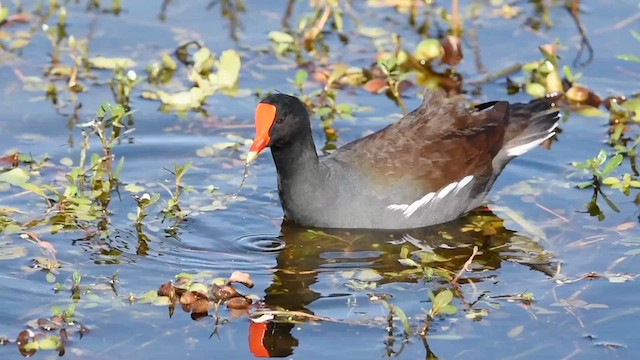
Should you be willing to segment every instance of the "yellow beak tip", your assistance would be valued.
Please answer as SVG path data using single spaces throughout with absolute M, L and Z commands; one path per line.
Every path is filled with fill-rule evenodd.
M 247 154 L 246 159 L 246 164 L 249 164 L 255 160 L 258 156 L 258 152 L 256 151 L 251 151 Z

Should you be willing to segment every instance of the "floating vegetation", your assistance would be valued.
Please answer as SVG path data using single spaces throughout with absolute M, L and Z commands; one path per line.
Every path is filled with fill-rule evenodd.
M 156 10 L 132 1 L 0 1 L 0 75 L 3 90 L 0 161 L 0 281 L 5 293 L 0 353 L 49 356 L 103 357 L 108 355 L 165 356 L 164 343 L 197 355 L 210 354 L 211 344 L 201 337 L 205 326 L 221 357 L 242 357 L 236 338 L 249 338 L 248 348 L 256 356 L 290 357 L 313 353 L 336 357 L 370 358 L 375 356 L 421 358 L 485 356 L 548 357 L 556 358 L 618 356 L 638 350 L 629 336 L 600 326 L 614 324 L 626 329 L 639 310 L 630 305 L 639 271 L 633 260 L 640 254 L 637 214 L 640 203 L 640 173 L 637 166 L 640 116 L 638 32 L 630 29 L 639 21 L 636 4 L 589 4 L 577 0 L 537 1 L 289 0 L 280 4 L 226 0 L 186 3 L 164 0 Z M 327 154 L 348 141 L 385 126 L 419 100 L 423 90 L 441 88 L 463 107 L 512 95 L 519 101 L 545 97 L 552 100 L 564 115 L 556 135 L 542 145 L 562 157 L 540 165 L 534 155 L 517 166 L 540 170 L 540 176 L 523 171 L 507 181 L 491 200 L 491 212 L 482 208 L 451 224 L 399 233 L 302 229 L 283 221 L 273 189 L 274 174 L 257 162 L 244 186 L 238 190 L 252 133 L 251 114 L 256 100 L 272 92 L 294 93 L 307 106 Z M 351 349 L 322 353 L 332 323 L 342 335 L 330 341 L 357 340 L 362 356 Z M 559 338 L 539 334 L 558 325 L 568 330 Z M 138 332 L 119 342 L 111 341 L 130 325 Z M 179 321 L 176 307 L 199 323 Z M 96 332 L 103 343 L 80 341 Z M 158 323 L 167 308 L 171 323 Z M 517 201 L 535 205 L 523 213 Z M 135 316 L 114 319 L 116 310 Z M 249 247 L 237 238 L 259 241 Z M 600 17 L 603 8 L 617 16 Z

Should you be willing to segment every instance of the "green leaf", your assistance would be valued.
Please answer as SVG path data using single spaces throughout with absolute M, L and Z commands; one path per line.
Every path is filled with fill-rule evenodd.
M 624 253 L 625 256 L 633 256 L 640 255 L 640 249 L 632 249 L 634 250 L 629 250 Z
M 384 36 L 388 34 L 388 31 L 383 28 L 379 27 L 372 27 L 360 26 L 357 30 L 359 34 L 371 38 L 379 38 Z
M 48 283 L 54 283 L 56 282 L 56 278 L 54 274 L 48 271 L 45 277 L 45 278 Z
M 183 273 L 185 272 L 181 273 L 180 273 L 175 276 L 177 280 L 184 279 L 191 281 L 193 280 L 193 275 L 189 273 Z
M 617 178 L 615 177 L 608 177 L 602 180 L 602 184 L 610 186 L 616 184 L 620 182 L 621 181 Z
M 621 54 L 617 56 L 618 58 L 618 59 L 626 61 L 631 61 L 635 62 L 640 63 L 640 57 L 635 55 L 629 54 Z
M 437 294 L 433 300 L 433 307 L 441 309 L 445 306 L 450 304 L 453 299 L 453 294 L 450 290 L 446 289 Z
M 604 199 L 606 204 L 614 211 L 618 213 L 620 213 L 620 210 L 614 202 L 605 195 L 602 192 L 602 196 Z
M 60 164 L 64 165 L 68 167 L 74 166 L 73 165 L 73 161 L 72 159 L 68 157 L 63 157 L 65 158 L 60 159 Z
M 594 160 L 597 166 L 599 166 L 603 164 L 606 160 L 607 159 L 607 155 L 605 150 L 600 150 L 597 156 Z
M 3 7 L 0 3 L 0 23 L 4 22 L 7 19 L 9 11 L 8 7 Z
M 356 279 L 360 280 L 365 282 L 370 281 L 372 282 L 381 280 L 382 276 L 376 270 L 372 269 L 363 269 L 356 274 Z
M 601 175 L 603 178 L 606 177 L 617 168 L 620 166 L 624 158 L 622 154 L 617 154 L 609 160 L 602 171 Z
M 518 325 L 510 330 L 507 334 L 507 335 L 509 338 L 513 338 L 517 337 L 522 333 L 524 329 L 524 325 Z
M 269 39 L 274 42 L 279 43 L 288 43 L 286 44 L 294 43 L 295 39 L 289 34 L 284 32 L 278 31 L 271 31 L 268 35 Z
M 211 52 L 208 48 L 202 47 L 195 52 L 193 56 L 193 60 L 194 62 L 193 66 L 196 71 L 200 73 L 209 73 L 212 69 L 214 63 Z
M 399 256 L 401 259 L 405 259 L 408 258 L 409 254 L 409 247 L 405 245 L 404 244 L 401 248 L 401 250 Z
M 188 291 L 197 292 L 205 295 L 205 297 L 208 293 L 208 287 L 205 285 L 201 283 L 193 283 L 188 287 Z
M 341 12 L 337 11 L 333 11 L 332 13 L 333 13 L 334 24 L 336 29 L 339 33 L 342 33 L 343 31 L 343 20 Z
M 124 164 L 125 158 L 126 157 L 122 156 L 119 161 L 117 165 L 116 170 L 114 175 L 115 179 L 119 179 Z
M 45 197 L 46 197 L 46 194 L 43 189 L 39 187 L 36 185 L 29 183 L 25 183 L 21 185 L 22 188 L 28 191 L 30 191 L 40 196 Z
M 584 182 L 577 185 L 577 186 L 579 189 L 583 189 L 594 186 L 593 182 Z
M 0 247 L 0 261 L 3 260 L 9 260 L 21 258 L 26 256 L 27 255 L 27 251 L 26 247 L 20 246 L 7 246 L 5 247 Z
M 90 67 L 98 69 L 104 69 L 113 70 L 117 68 L 131 68 L 136 65 L 135 61 L 128 58 L 116 57 L 106 57 L 98 56 L 89 59 L 88 61 Z
M 29 342 L 24 345 L 23 348 L 23 349 L 27 351 L 38 350 L 40 349 L 38 341 L 32 341 L 34 342 Z
M 164 306 L 171 305 L 172 303 L 171 299 L 167 296 L 159 296 L 156 298 L 156 302 L 155 300 L 154 305 L 159 306 Z
M 394 312 L 398 317 L 403 325 L 404 331 L 405 332 L 407 336 L 411 336 L 411 328 L 408 319 L 406 315 L 402 309 L 394 305 L 390 304 L 387 305 L 394 311 Z
M 151 290 L 139 296 L 137 300 L 141 303 L 153 303 L 157 300 L 158 296 L 157 291 Z
M 451 304 L 449 304 L 444 306 L 439 310 L 440 315 L 441 314 L 448 315 L 452 315 L 456 313 L 457 313 L 458 310 L 457 307 Z
M 571 70 L 569 66 L 565 65 L 563 67 L 563 72 L 567 80 L 571 83 L 575 82 L 574 81 L 574 77 Z
M 28 46 L 30 42 L 30 38 L 16 38 L 9 44 L 9 48 L 13 50 L 19 49 Z
M 128 184 L 123 188 L 127 191 L 133 193 L 137 193 L 142 192 L 146 189 L 145 188 L 134 183 L 129 183 L 131 184 Z
M 587 117 L 607 117 L 609 113 L 606 113 L 599 108 L 591 106 L 584 106 L 579 108 L 576 112 L 581 115 Z
M 542 85 L 538 83 L 527 83 L 525 86 L 525 90 L 528 94 L 534 98 L 541 98 L 545 97 L 547 92 L 545 87 Z
M 238 81 L 241 67 L 241 59 L 238 53 L 234 50 L 226 50 L 221 54 L 220 58 L 216 63 L 217 73 L 209 75 L 209 80 L 214 84 L 226 88 L 233 88 Z
M 417 60 L 426 61 L 430 61 L 434 59 L 437 59 L 442 57 L 444 53 L 442 46 L 437 39 L 427 39 L 420 42 L 416 48 L 414 56 Z
M 337 105 L 336 104 L 336 109 L 343 115 L 352 114 L 353 112 L 353 106 L 350 104 L 346 103 L 342 103 Z
M 27 182 L 30 178 L 30 174 L 26 170 L 19 168 L 15 168 L 0 174 L 0 182 L 5 182 L 11 185 L 16 186 L 21 186 Z
M 328 115 L 332 112 L 331 108 L 327 107 L 322 107 L 318 109 L 317 109 L 315 114 L 320 117 L 322 117 Z
M 23 232 L 23 228 L 21 226 L 14 224 L 7 224 L 3 226 L 5 227 L 4 228 L 0 227 L 0 231 L 1 231 L 6 235 L 14 234 L 18 233 Z
M 61 341 L 59 337 L 54 335 L 53 335 L 44 339 L 37 341 L 40 350 L 55 350 L 61 347 Z
M 419 267 L 420 265 L 412 259 L 408 258 L 400 258 L 402 259 L 398 259 L 399 263 L 405 266 L 415 267 Z
M 73 281 L 74 285 L 75 286 L 79 285 L 81 280 L 82 276 L 79 271 L 75 271 L 72 276 Z
M 413 253 L 418 256 L 421 264 L 427 264 L 435 262 L 442 262 L 450 260 L 434 252 L 423 250 L 419 250 L 421 251 L 417 251 Z
M 162 103 L 168 106 L 170 109 L 178 111 L 184 110 L 188 110 L 201 107 L 207 95 L 200 87 L 193 87 L 187 91 L 182 91 L 172 94 L 161 91 L 157 91 L 156 94 Z
M 307 71 L 301 69 L 296 72 L 295 81 L 296 87 L 301 88 L 302 88 L 304 84 L 308 79 L 309 75 Z
M 636 98 L 631 99 L 627 100 L 623 103 L 622 102 L 622 107 L 627 110 L 634 112 L 635 114 L 632 119 L 635 121 L 640 121 L 640 99 Z

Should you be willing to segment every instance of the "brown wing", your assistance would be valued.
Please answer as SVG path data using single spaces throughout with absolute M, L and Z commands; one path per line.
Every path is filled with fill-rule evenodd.
M 356 165 L 374 184 L 383 186 L 395 183 L 415 183 L 426 191 L 434 191 L 466 176 L 487 177 L 492 174 L 491 162 L 502 146 L 506 129 L 509 121 L 509 102 L 497 102 L 480 105 L 476 111 L 471 111 L 446 98 L 442 92 L 433 92 L 425 94 L 425 99 L 420 107 L 396 122 L 377 132 L 346 145 L 332 154 L 331 158 Z

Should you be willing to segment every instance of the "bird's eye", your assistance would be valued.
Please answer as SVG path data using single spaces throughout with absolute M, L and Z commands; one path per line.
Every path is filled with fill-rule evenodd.
M 284 116 L 277 116 L 276 119 L 275 123 L 279 124 L 284 122 L 285 118 Z

